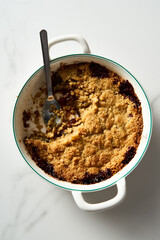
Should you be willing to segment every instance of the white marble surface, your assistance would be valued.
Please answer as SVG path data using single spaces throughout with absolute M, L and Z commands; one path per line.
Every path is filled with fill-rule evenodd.
M 159 187 L 160 179 L 160 159 L 159 155 L 160 141 L 160 42 L 160 0 L 137 0 L 131 1 L 123 0 L 119 1 L 101 0 L 97 1 L 93 0 L 43 0 L 0 0 L 0 62 L 1 70 L 0 89 L 1 119 L 0 117 L 1 133 L 0 144 L 1 148 L 0 194 L 0 240 L 59 239 L 82 239 L 91 240 L 103 239 L 144 240 L 160 240 L 160 191 Z M 74 33 L 84 36 L 87 40 L 93 53 L 107 57 L 120 63 L 133 73 L 143 86 L 151 102 L 154 118 L 152 139 L 148 151 L 139 165 L 127 178 L 127 197 L 121 205 L 109 211 L 98 213 L 89 213 L 81 211 L 75 204 L 70 193 L 54 186 L 43 180 L 32 171 L 22 158 L 15 144 L 12 131 L 12 115 L 15 101 L 20 89 L 33 72 L 42 65 L 42 58 L 39 37 L 39 31 L 43 28 L 47 28 L 50 38 L 63 34 Z M 82 51 L 76 43 L 66 43 L 54 47 L 52 53 L 54 57 Z M 92 202 L 98 199 L 103 199 L 114 191 L 110 189 L 99 193 L 86 194 L 87 199 Z

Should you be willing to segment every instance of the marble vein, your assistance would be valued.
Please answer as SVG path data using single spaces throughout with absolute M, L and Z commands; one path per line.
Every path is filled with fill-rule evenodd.
M 26 228 L 27 233 L 29 231 L 33 228 L 47 215 L 47 211 L 46 210 L 44 211 L 33 220 L 32 219 Z
M 156 95 L 158 96 L 155 96 L 151 102 L 151 105 L 153 105 L 159 100 L 160 96 L 160 94 Z

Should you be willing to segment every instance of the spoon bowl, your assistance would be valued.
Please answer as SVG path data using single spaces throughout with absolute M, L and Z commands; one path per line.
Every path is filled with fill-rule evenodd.
M 53 109 L 57 109 L 60 110 L 60 106 L 59 104 L 54 98 L 52 99 L 47 98 L 47 99 L 44 104 L 42 112 L 43 120 L 46 125 L 47 125 L 50 119 L 53 118 L 56 124 L 60 124 L 61 120 L 57 115 L 57 114 L 54 113 Z

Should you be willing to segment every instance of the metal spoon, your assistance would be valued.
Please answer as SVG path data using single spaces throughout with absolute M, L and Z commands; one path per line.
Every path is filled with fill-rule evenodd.
M 54 117 L 55 121 L 57 124 L 61 122 L 60 118 L 53 112 L 53 108 L 60 110 L 60 106 L 56 99 L 55 99 L 53 94 L 51 77 L 50 66 L 49 55 L 48 46 L 48 42 L 47 31 L 45 30 L 41 30 L 40 32 L 40 36 L 42 49 L 44 66 L 46 80 L 47 86 L 47 98 L 44 104 L 44 106 L 42 112 L 43 119 L 45 124 L 47 124 L 50 119 Z

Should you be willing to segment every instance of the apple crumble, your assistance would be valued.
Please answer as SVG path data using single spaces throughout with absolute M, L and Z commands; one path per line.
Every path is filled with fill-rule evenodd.
M 143 128 L 143 122 L 141 104 L 135 92 L 133 87 L 127 79 L 123 79 L 115 73 L 100 65 L 94 62 L 89 63 L 85 62 L 69 65 L 62 65 L 57 71 L 52 73 L 53 90 L 55 96 L 61 107 L 60 111 L 55 113 L 61 117 L 61 123 L 56 125 L 54 119 L 51 119 L 46 128 L 46 133 L 40 131 L 34 131 L 30 136 L 25 138 L 24 142 L 27 149 L 32 158 L 41 169 L 55 178 L 77 184 L 93 184 L 107 179 L 116 173 L 129 163 L 136 153 L 140 141 Z M 23 116 L 24 127 L 28 128 L 29 111 L 25 110 Z M 37 117 L 41 114 L 37 112 Z

